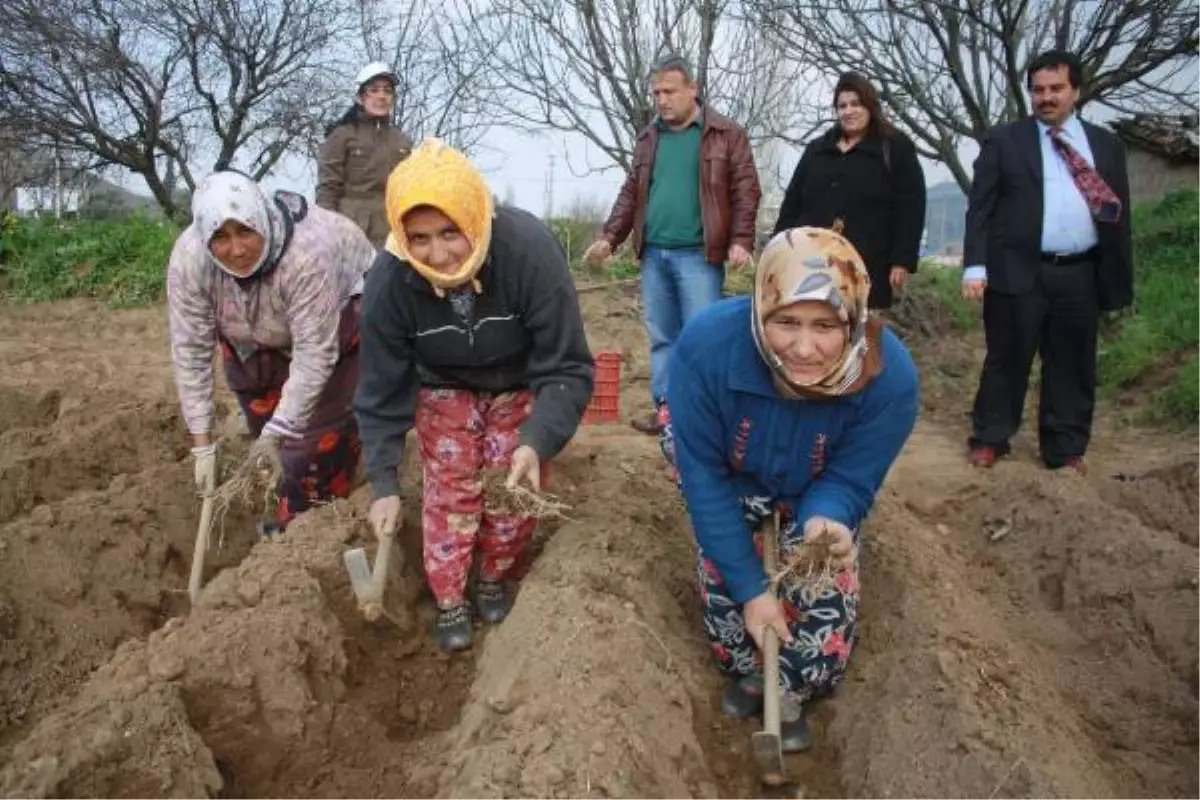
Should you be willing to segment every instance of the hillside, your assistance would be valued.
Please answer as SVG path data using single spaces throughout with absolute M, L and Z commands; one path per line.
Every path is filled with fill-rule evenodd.
M 961 247 L 965 229 L 966 197 L 955 182 L 949 180 L 927 188 L 926 230 L 925 253 L 932 255 L 943 252 L 947 245 Z

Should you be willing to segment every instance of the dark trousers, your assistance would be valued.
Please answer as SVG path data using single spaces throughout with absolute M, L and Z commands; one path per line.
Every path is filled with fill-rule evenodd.
M 1098 305 L 1095 272 L 1098 266 L 1092 259 L 1070 264 L 1040 263 L 1040 280 L 1031 291 L 1017 296 L 987 290 L 983 306 L 987 352 L 973 411 L 972 447 L 987 445 L 1008 453 L 1010 439 L 1020 427 L 1033 357 L 1040 353 L 1042 365 L 1038 418 L 1038 439 L 1043 460 L 1050 468 L 1062 467 L 1068 458 L 1085 454 L 1088 445 L 1093 415 L 1096 380 Z

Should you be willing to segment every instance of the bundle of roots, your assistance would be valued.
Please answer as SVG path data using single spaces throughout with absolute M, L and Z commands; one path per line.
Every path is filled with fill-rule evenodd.
M 484 471 L 483 482 L 485 505 L 489 513 L 514 514 L 540 519 L 568 519 L 567 514 L 572 508 L 552 494 L 536 491 L 524 485 L 506 486 L 507 474 L 504 470 L 494 469 Z
M 227 480 L 221 483 L 214 492 L 214 520 L 220 525 L 221 535 L 219 546 L 224 544 L 224 519 L 229 509 L 235 505 L 248 509 L 255 515 L 262 516 L 272 513 L 278 501 L 277 491 L 281 475 L 277 469 L 265 468 L 247 459 L 240 463 Z
M 821 594 L 834 588 L 837 572 L 837 559 L 830 550 L 828 542 L 823 540 L 805 541 L 784 553 L 783 564 L 777 573 L 769 578 L 773 589 L 784 588 Z

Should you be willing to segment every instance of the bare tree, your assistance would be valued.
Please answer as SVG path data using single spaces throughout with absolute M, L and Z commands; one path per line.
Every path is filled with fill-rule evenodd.
M 490 54 L 482 42 L 470 40 L 461 19 L 456 18 L 455 9 L 430 0 L 407 0 L 400 4 L 383 0 L 358 0 L 359 30 L 365 50 L 365 60 L 379 60 L 391 64 L 397 75 L 396 116 L 399 124 L 414 141 L 433 135 L 468 152 L 478 143 L 491 125 L 495 117 L 484 89 L 484 74 Z
M 786 50 L 832 76 L 847 70 L 857 70 L 877 85 L 892 120 L 912 135 L 921 154 L 946 164 L 964 191 L 969 185 L 969 174 L 957 151 L 963 138 L 977 140 L 993 125 L 1020 119 L 1030 113 L 1024 87 L 1026 67 L 1039 52 L 1053 48 L 1073 50 L 1083 59 L 1085 78 L 1081 101 L 1126 112 L 1196 106 L 1197 3 L 1193 0 L 822 0 L 813 4 L 788 0 L 747 0 L 746 4 L 762 30 Z
M 635 136 L 655 115 L 649 88 L 649 71 L 656 58 L 667 50 L 684 55 L 695 65 L 703 99 L 745 126 L 753 141 L 786 135 L 792 128 L 805 81 L 796 61 L 784 57 L 773 43 L 756 36 L 750 21 L 731 13 L 731 0 L 493 0 L 486 10 L 469 13 L 471 39 L 491 43 L 492 68 L 488 73 L 497 111 L 510 124 L 532 131 L 558 131 L 581 136 L 606 156 L 604 164 L 583 166 L 582 171 L 630 167 Z
M 285 154 L 320 126 L 323 101 L 330 97 L 335 41 L 352 33 L 355 18 L 350 4 L 324 0 L 143 0 L 163 40 L 180 43 L 192 96 L 199 107 L 199 119 L 192 120 L 214 144 L 215 164 L 232 165 L 241 161 L 251 176 L 258 180 L 268 174 Z
M 34 0 L 13 0 L 0 5 L 0 27 L 6 31 L 0 43 L 0 99 L 17 124 L 43 142 L 92 159 L 94 165 L 115 164 L 142 175 L 161 206 L 169 213 L 174 212 L 170 184 L 164 179 L 163 168 L 186 149 L 181 137 L 189 107 L 169 99 L 178 96 L 182 85 L 182 48 L 158 40 L 142 17 L 121 0 L 65 0 L 50 8 Z
M 194 170 L 207 171 L 215 163 L 244 165 L 255 178 L 264 177 L 295 142 L 311 134 L 318 120 L 312 110 L 329 69 L 325 59 L 334 37 L 349 30 L 354 18 L 339 0 L 66 0 L 48 6 L 34 0 L 14 0 L 0 4 L 0 99 L 21 124 L 66 151 L 84 156 L 94 168 L 112 164 L 141 175 L 165 214 L 179 216 L 179 191 L 195 188 Z

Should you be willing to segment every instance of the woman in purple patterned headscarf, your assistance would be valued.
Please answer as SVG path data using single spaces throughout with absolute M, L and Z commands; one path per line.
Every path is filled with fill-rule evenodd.
M 358 313 L 363 277 L 376 252 L 361 230 L 344 216 L 308 205 L 302 196 L 283 191 L 268 197 L 254 181 L 235 171 L 222 171 L 204 178 L 193 196 L 193 222 L 177 239 L 168 264 L 167 294 L 173 362 L 183 415 L 192 439 L 197 489 L 203 494 L 216 488 L 216 443 L 213 433 L 213 359 L 219 347 L 227 380 L 256 438 L 250 457 L 276 465 L 282 474 L 276 518 L 265 527 L 278 530 L 313 502 L 347 495 L 361 446 L 350 404 L 357 379 Z

